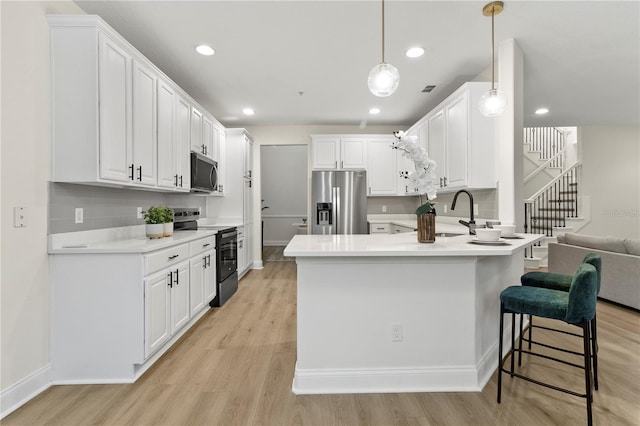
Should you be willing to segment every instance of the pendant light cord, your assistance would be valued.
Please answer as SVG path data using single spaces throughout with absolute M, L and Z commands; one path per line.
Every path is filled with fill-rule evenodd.
M 495 90 L 494 82 L 495 78 L 494 61 L 495 56 L 494 49 L 494 20 L 495 10 L 492 9 L 491 20 L 491 49 L 492 79 L 492 85 L 490 89 Z
M 384 4 L 384 0 L 382 0 L 382 63 L 385 63 L 385 17 Z

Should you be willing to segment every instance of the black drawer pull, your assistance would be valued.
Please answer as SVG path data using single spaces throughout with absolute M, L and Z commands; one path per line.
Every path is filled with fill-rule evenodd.
M 205 243 L 207 244 L 203 244 L 203 248 L 206 247 L 210 246 L 210 243 Z
M 171 260 L 176 258 L 179 257 L 179 254 L 175 254 L 177 255 L 168 256 L 170 257 L 167 259 Z

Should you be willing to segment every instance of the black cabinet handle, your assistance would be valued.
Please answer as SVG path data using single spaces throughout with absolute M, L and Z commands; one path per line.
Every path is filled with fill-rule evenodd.
M 203 248 L 206 247 L 210 246 L 210 243 L 205 243 L 207 244 L 203 244 Z
M 167 274 L 167 275 L 169 278 L 168 286 L 171 287 L 173 286 L 173 273 L 172 271 Z
M 140 165 L 137 170 L 138 170 L 138 180 L 141 181 L 142 181 L 142 166 Z
M 179 285 L 179 271 L 177 268 L 175 271 L 175 284 L 178 285 Z
M 176 175 L 178 174 L 174 175 L 174 186 L 176 186 L 177 188 L 178 184 L 178 175 Z
M 209 268 L 211 265 L 211 255 L 207 255 L 207 261 Z
M 183 177 L 181 174 L 179 179 L 180 181 L 180 185 L 178 186 L 183 187 Z
M 134 180 L 134 165 L 133 163 L 129 166 L 130 172 L 130 179 L 133 180 Z
M 179 257 L 179 254 L 175 254 L 177 255 L 168 256 L 170 257 L 167 259 L 171 260 L 176 258 Z

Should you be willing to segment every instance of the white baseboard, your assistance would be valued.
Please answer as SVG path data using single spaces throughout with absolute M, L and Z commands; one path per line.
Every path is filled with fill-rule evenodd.
M 0 394 L 0 419 L 5 417 L 50 387 L 52 383 L 51 364 L 47 365 L 34 372 L 20 381 L 4 390 Z
M 477 392 L 482 390 L 478 384 L 478 370 L 473 366 L 465 366 L 430 368 L 385 368 L 379 369 L 319 370 L 301 370 L 296 366 L 292 389 L 295 394 L 336 394 L 359 393 L 397 393 L 420 392 L 447 392 L 451 391 L 464 392 Z
M 255 260 L 252 265 L 251 269 L 262 269 L 264 268 L 263 261 L 261 260 Z
M 291 240 L 272 240 L 268 241 L 264 241 L 264 246 L 284 246 L 288 245 Z

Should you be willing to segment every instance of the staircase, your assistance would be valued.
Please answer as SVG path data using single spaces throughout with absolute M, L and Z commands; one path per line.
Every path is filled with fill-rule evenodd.
M 563 132 L 555 128 L 524 128 L 525 150 L 524 169 L 527 174 L 524 180 L 525 206 L 525 233 L 545 234 L 546 238 L 541 242 L 528 248 L 525 254 L 525 267 L 532 269 L 547 266 L 547 243 L 557 241 L 557 235 L 568 232 L 574 232 L 586 224 L 586 220 L 578 214 L 583 210 L 583 197 L 579 197 L 579 180 L 581 168 L 579 162 L 565 168 L 565 156 L 566 144 Z

